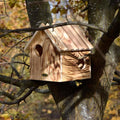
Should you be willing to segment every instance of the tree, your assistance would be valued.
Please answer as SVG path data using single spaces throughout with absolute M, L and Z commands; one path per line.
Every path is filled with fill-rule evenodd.
M 16 79 L 12 79 L 12 84 L 21 87 L 22 93 L 26 88 L 30 88 L 29 92 L 24 96 L 21 98 L 16 100 L 9 104 L 20 103 L 22 99 L 23 100 L 34 90 L 38 88 L 38 86 L 42 85 L 47 84 L 54 98 L 63 119 L 64 120 L 101 120 L 103 119 L 104 111 L 108 97 L 110 87 L 113 79 L 113 75 L 115 71 L 115 67 L 118 62 L 120 57 L 118 53 L 119 53 L 119 47 L 113 43 L 115 38 L 119 37 L 120 27 L 120 18 L 119 1 L 105 0 L 100 0 L 96 2 L 96 0 L 88 0 L 88 7 L 87 5 L 88 13 L 88 23 L 90 24 L 83 24 L 80 22 L 71 22 L 67 21 L 66 23 L 60 24 L 55 25 L 57 26 L 71 24 L 79 24 L 86 25 L 89 29 L 89 37 L 92 41 L 94 45 L 94 49 L 93 49 L 91 57 L 92 59 L 92 78 L 88 80 L 84 80 L 81 86 L 77 87 L 75 83 L 76 82 L 56 83 L 51 83 L 31 81 L 27 82 L 23 80 L 21 81 Z M 36 4 L 33 3 L 38 2 L 42 2 L 42 0 L 26 0 L 27 7 L 29 18 L 31 25 L 32 29 L 22 29 L 21 31 L 30 31 L 47 29 L 49 27 L 35 28 L 38 27 L 38 23 L 42 22 L 41 17 L 42 19 L 43 14 L 39 14 L 41 13 L 40 7 L 47 8 L 47 9 L 45 14 L 49 14 L 49 19 L 43 18 L 44 22 L 45 23 L 50 22 L 50 24 L 52 20 L 51 17 L 49 10 L 49 5 L 47 2 L 44 4 L 39 3 L 37 10 L 37 12 L 35 8 Z M 1 76 L 0 75 L 0 80 L 4 82 L 9 83 L 11 81 L 9 77 Z M 19 31 L 21 30 L 15 31 L 10 30 L 6 32 L 8 33 L 13 32 L 21 32 Z M 34 15 L 38 15 L 38 18 L 35 18 Z M 51 25 L 50 27 L 55 27 Z

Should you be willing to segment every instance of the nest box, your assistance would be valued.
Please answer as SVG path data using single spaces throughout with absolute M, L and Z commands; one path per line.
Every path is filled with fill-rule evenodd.
M 91 78 L 91 66 L 90 57 L 87 55 L 90 54 L 92 48 L 93 48 L 91 44 L 85 36 L 83 30 L 77 25 L 69 25 L 65 26 L 59 27 L 43 30 L 45 31 L 39 31 L 35 32 L 35 33 L 26 46 L 25 49 L 29 48 L 30 50 L 30 66 L 31 70 L 30 77 L 32 79 L 39 80 L 56 82 L 60 82 L 78 80 Z

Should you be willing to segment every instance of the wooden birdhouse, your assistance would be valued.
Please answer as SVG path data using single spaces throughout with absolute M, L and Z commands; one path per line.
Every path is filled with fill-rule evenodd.
M 30 50 L 30 64 L 31 72 L 30 77 L 31 79 L 56 82 L 61 82 L 77 80 L 86 79 L 91 78 L 91 66 L 90 57 L 87 55 L 90 54 L 92 48 L 93 48 L 91 44 L 85 36 L 83 30 L 77 25 L 68 25 L 66 26 L 59 27 L 43 30 L 45 31 L 39 31 L 35 32 L 35 33 L 26 46 L 25 49 L 29 48 Z

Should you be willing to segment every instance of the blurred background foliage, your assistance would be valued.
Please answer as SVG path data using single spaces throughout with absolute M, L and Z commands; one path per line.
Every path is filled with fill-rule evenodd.
M 7 106 L 9 105 L 0 104 L 0 120 L 54 120 L 60 120 L 60 116 L 55 104 L 55 103 L 51 95 L 52 94 L 41 94 L 33 92 L 26 100 L 27 103 L 22 102 L 19 106 L 17 105 Z M 0 74 L 17 78 L 17 77 L 13 71 L 10 66 L 11 66 L 10 62 L 12 61 L 12 66 L 14 66 L 20 75 L 19 77 L 26 79 L 28 79 L 30 71 L 29 66 L 29 55 L 24 54 L 24 47 L 31 36 L 31 33 L 10 33 L 10 34 L 5 36 L 5 37 L 0 38 Z M 2 30 L 5 29 L 14 29 L 21 28 L 30 27 L 29 21 L 26 8 L 25 0 L 3 0 L 3 2 L 0 1 L 0 34 L 2 34 Z M 54 22 L 55 23 L 62 21 L 73 20 L 84 20 L 84 22 L 87 22 L 87 11 L 83 11 L 85 10 L 87 6 L 87 2 L 85 1 L 77 0 L 79 1 L 69 0 L 50 0 L 49 2 L 51 6 L 51 11 Z M 105 112 L 104 119 L 107 120 L 120 120 L 120 86 L 118 85 L 113 85 L 115 86 L 111 86 L 111 90 L 109 95 L 109 99 Z M 10 85 L 6 85 L 5 83 L 0 82 L 0 87 L 1 85 L 0 91 L 8 91 L 12 94 L 16 94 L 15 93 L 19 88 L 14 87 Z M 118 37 L 115 41 L 115 42 L 119 47 L 120 45 L 120 37 Z M 0 100 L 6 100 L 9 98 L 6 98 L 2 95 L 0 95 Z M 48 86 L 45 86 L 41 89 L 46 89 L 47 87 Z M 19 64 L 24 61 L 25 64 Z M 120 70 L 120 64 L 117 69 Z

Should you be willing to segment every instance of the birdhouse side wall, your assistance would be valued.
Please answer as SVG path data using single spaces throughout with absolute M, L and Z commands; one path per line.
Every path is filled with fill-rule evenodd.
M 87 53 L 83 52 L 70 52 L 68 53 L 64 53 L 62 56 L 62 79 L 65 81 L 70 81 L 79 80 L 91 78 L 91 64 L 90 57 L 85 57 L 84 59 L 84 55 Z

